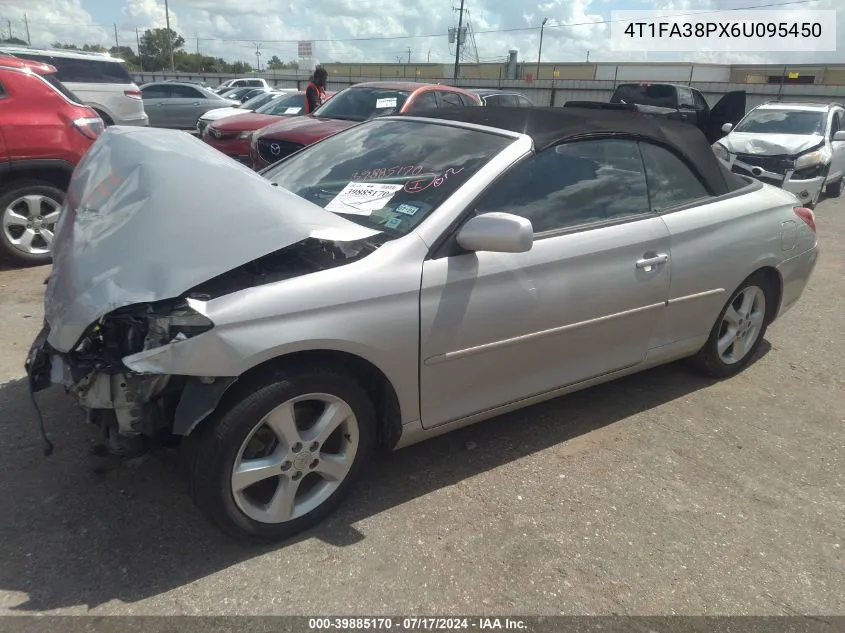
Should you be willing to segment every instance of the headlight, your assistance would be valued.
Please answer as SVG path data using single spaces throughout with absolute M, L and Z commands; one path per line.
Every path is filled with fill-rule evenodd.
M 213 328 L 213 322 L 195 310 L 187 303 L 175 305 L 170 311 L 158 310 L 147 316 L 148 328 L 144 343 L 144 349 L 150 349 L 173 343 L 196 336 Z
M 240 139 L 251 139 L 253 134 L 253 131 L 247 131 L 239 133 L 237 138 Z
M 820 149 L 800 156 L 795 160 L 795 169 L 798 170 L 817 165 L 821 163 L 827 163 L 830 157 L 824 149 Z
M 725 147 L 719 143 L 715 143 L 711 146 L 716 156 L 716 157 L 726 162 L 730 161 L 729 160 L 729 153 Z

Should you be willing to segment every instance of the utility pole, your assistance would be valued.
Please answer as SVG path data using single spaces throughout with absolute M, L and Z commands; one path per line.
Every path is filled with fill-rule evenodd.
M 143 64 L 141 54 L 140 45 L 140 41 L 138 27 L 136 27 L 135 29 L 136 37 L 136 41 L 137 53 L 140 69 L 143 73 Z
M 407 53 L 408 51 L 408 64 L 412 63 L 411 62 L 411 58 L 412 50 L 409 46 Z
M 538 55 L 537 70 L 535 79 L 539 79 L 541 58 L 542 51 L 543 35 L 544 27 L 548 20 L 548 18 L 544 18 L 541 24 L 540 31 L 540 37 Z
M 460 69 L 459 70 L 460 61 L 461 42 L 462 26 L 462 22 L 464 11 L 464 0 L 461 0 L 459 12 L 459 22 L 458 29 L 456 33 L 456 52 L 454 70 L 454 80 L 458 80 Z
M 431 52 L 429 49 L 428 53 L 427 62 L 430 63 L 431 56 Z
M 257 67 L 256 71 L 260 73 L 260 54 L 261 56 L 260 47 L 261 43 L 257 43 L 256 46 L 256 53 Z
M 25 12 L 24 14 L 24 18 L 26 33 L 27 40 L 27 44 L 31 46 L 30 32 L 29 30 L 27 14 Z
M 175 68 L 173 50 L 170 25 L 169 12 L 168 0 L 165 0 L 166 25 L 167 31 L 167 46 L 170 60 L 171 72 L 175 72 Z
M 12 39 L 13 36 L 12 31 L 12 25 L 11 20 L 7 20 L 9 33 L 9 39 Z
M 119 49 L 119 45 L 118 34 L 116 23 L 113 23 L 114 28 L 115 42 L 115 46 L 118 50 Z
M 198 34 L 199 33 L 195 33 L 196 39 L 196 53 L 199 57 L 200 55 L 199 42 L 200 40 Z

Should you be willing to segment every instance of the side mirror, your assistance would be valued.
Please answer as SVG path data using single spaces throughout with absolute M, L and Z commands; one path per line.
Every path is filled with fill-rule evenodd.
M 727 134 L 728 133 L 733 129 L 733 124 L 731 123 L 724 123 L 721 128 L 721 131 Z
M 836 142 L 845 142 L 845 130 L 844 130 L 836 132 L 831 139 Z
M 457 242 L 464 249 L 470 251 L 483 251 L 509 253 L 529 252 L 533 245 L 533 227 L 529 220 L 512 214 L 495 212 L 481 215 L 471 218 L 460 230 L 457 236 Z

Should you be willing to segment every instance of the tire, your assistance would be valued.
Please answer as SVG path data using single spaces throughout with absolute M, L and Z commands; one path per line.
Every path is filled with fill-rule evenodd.
M 832 198 L 836 198 L 840 196 L 842 190 L 843 178 L 840 179 L 826 186 L 825 192 L 827 196 Z
M 240 540 L 255 542 L 279 541 L 290 537 L 320 522 L 340 504 L 372 456 L 376 437 L 376 423 L 374 409 L 363 388 L 352 378 L 343 373 L 321 367 L 300 367 L 294 372 L 278 372 L 263 381 L 242 387 L 215 415 L 187 438 L 186 456 L 189 492 L 196 505 L 222 531 Z M 315 430 L 284 426 L 280 412 L 292 410 L 290 402 L 308 394 L 319 395 L 326 407 L 342 413 L 333 417 L 344 420 L 318 449 L 314 449 Z M 264 459 L 267 466 L 251 485 L 235 476 L 234 469 L 250 459 Z M 323 421 L 315 398 L 297 404 L 297 412 L 293 418 L 300 422 L 309 415 Z M 262 421 L 272 412 L 282 433 L 275 431 Z M 289 499 L 288 511 L 274 511 L 284 506 L 271 501 Z M 321 469 L 334 473 L 330 480 Z M 296 491 L 286 497 L 283 493 L 291 489 Z
M 746 279 L 732 295 L 721 311 L 704 346 L 692 359 L 693 366 L 701 373 L 716 378 L 725 378 L 738 374 L 750 363 L 764 338 L 773 313 L 774 292 L 769 281 L 763 273 L 755 273 Z M 728 334 L 731 327 L 746 332 L 743 336 L 738 337 L 733 345 L 729 346 L 720 353 L 720 340 Z M 742 302 L 749 294 L 753 295 L 751 317 L 746 317 L 741 309 Z M 741 318 L 741 324 L 728 316 L 732 305 Z
M 95 109 L 95 111 L 102 120 L 105 127 L 109 127 L 115 125 L 111 117 L 103 112 Z
M 18 266 L 33 266 L 50 264 L 52 258 L 49 248 L 49 243 L 45 236 L 54 232 L 58 214 L 64 199 L 64 192 L 47 182 L 34 180 L 23 180 L 10 183 L 0 191 L 0 259 Z M 27 232 L 32 241 L 29 248 L 19 243 Z M 47 213 L 52 221 L 46 223 Z M 28 220 L 34 220 L 33 225 L 28 224 Z M 34 200 L 41 199 L 39 204 Z

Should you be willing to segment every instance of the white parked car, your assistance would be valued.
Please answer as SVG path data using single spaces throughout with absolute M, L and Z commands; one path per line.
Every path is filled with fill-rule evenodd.
M 751 110 L 735 127 L 727 122 L 721 129 L 729 134 L 713 144 L 714 153 L 735 173 L 753 177 L 763 182 L 780 187 L 796 195 L 802 203 L 810 207 L 815 206 L 823 190 L 830 196 L 839 196 L 845 174 L 845 107 L 838 104 L 786 103 L 777 102 L 761 105 Z
M 227 80 L 214 89 L 218 94 L 228 89 L 241 87 L 272 88 L 272 87 L 266 80 L 259 78 L 237 78 L 235 79 Z
M 16 46 L 0 46 L 0 51 L 22 59 L 34 60 L 52 65 L 57 69 L 56 78 L 75 94 L 81 98 L 84 103 L 96 111 L 106 125 L 147 126 L 149 122 L 142 99 L 141 91 L 125 67 L 125 62 L 108 54 L 66 50 L 41 50 L 33 48 Z
M 228 107 L 215 108 L 204 113 L 197 121 L 197 129 L 198 133 L 202 134 L 203 130 L 211 123 L 233 115 L 249 113 L 277 99 L 286 94 L 297 93 L 297 89 L 280 89 L 276 90 L 271 90 L 255 96 L 251 99 L 241 104 Z

